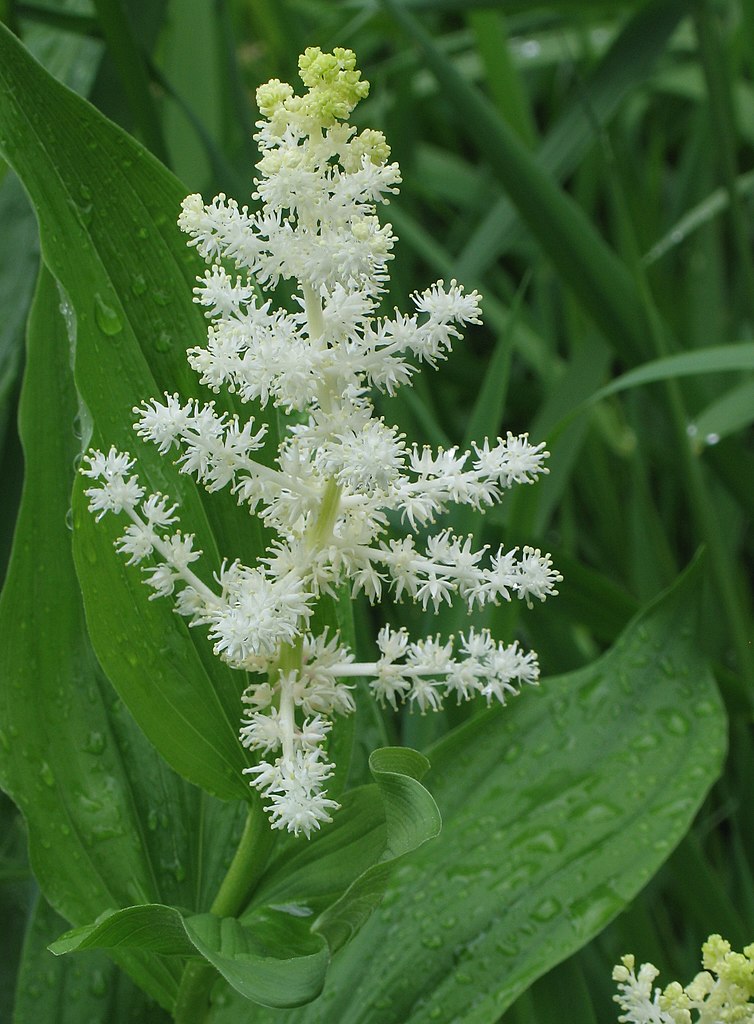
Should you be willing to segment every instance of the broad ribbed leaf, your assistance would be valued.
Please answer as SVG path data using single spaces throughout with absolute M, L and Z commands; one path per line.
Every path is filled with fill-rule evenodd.
M 31 863 L 41 888 L 52 905 L 74 925 L 92 920 L 104 908 L 150 901 L 165 901 L 203 910 L 209 907 L 237 841 L 244 809 L 215 801 L 177 777 L 147 742 L 100 671 L 86 635 L 84 614 L 70 550 L 69 502 L 77 440 L 73 432 L 77 406 L 71 379 L 68 341 L 54 281 L 45 272 L 40 281 L 29 326 L 27 366 L 19 420 L 26 461 L 26 481 L 9 572 L 0 603 L 0 782 L 23 812 L 28 828 Z M 171 1006 L 180 976 L 180 963 L 149 958 L 130 950 L 118 959 L 161 1004 Z
M 134 451 L 145 486 L 171 495 L 180 502 L 182 528 L 197 535 L 197 546 L 206 552 L 197 569 L 208 581 L 223 557 L 253 561 L 261 548 L 259 526 L 225 493 L 208 498 L 151 446 L 142 445 L 132 432 L 132 407 L 166 389 L 190 396 L 200 393 L 185 360 L 185 347 L 202 341 L 207 326 L 191 301 L 192 280 L 199 267 L 175 224 L 184 191 L 179 183 L 141 147 L 82 100 L 51 79 L 4 27 L 0 29 L 0 146 L 29 193 L 38 214 L 44 257 L 65 290 L 77 385 L 85 407 L 79 426 L 85 436 L 93 425 L 93 445 Z M 168 601 L 150 602 L 137 568 L 126 569 L 112 548 L 117 523 L 95 524 L 84 506 L 80 482 L 73 505 L 78 571 L 86 602 L 88 626 L 99 660 L 146 734 L 177 770 L 211 792 L 227 798 L 249 794 L 240 771 L 247 762 L 236 733 L 244 674 L 229 670 L 213 654 L 201 630 L 188 630 Z

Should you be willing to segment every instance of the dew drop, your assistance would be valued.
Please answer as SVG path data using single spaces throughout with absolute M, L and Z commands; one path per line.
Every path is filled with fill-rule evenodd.
M 40 771 L 41 776 L 43 781 L 47 786 L 52 787 L 55 785 L 55 778 L 51 768 L 47 762 L 43 762 Z
M 673 709 L 666 709 L 661 711 L 659 716 L 662 721 L 667 732 L 675 736 L 679 736 L 686 735 L 689 730 L 689 723 L 687 718 L 677 710 Z
M 141 274 L 136 274 L 131 283 L 131 291 L 135 296 L 139 296 L 145 293 L 147 289 L 147 283 L 145 277 Z
M 589 936 L 605 924 L 622 906 L 622 902 L 609 886 L 602 886 L 596 888 L 590 895 L 572 904 L 568 915 L 572 926 L 578 935 L 582 937 Z
M 104 974 L 101 970 L 95 970 L 91 976 L 89 989 L 91 994 L 97 997 L 101 997 L 105 995 L 107 991 L 107 986 Z
M 109 336 L 115 335 L 121 332 L 123 328 L 123 324 L 116 310 L 107 304 L 97 292 L 95 295 L 95 319 L 98 326 L 103 333 Z
M 172 339 L 169 333 L 163 330 L 155 337 L 154 346 L 155 350 L 160 353 L 167 353 L 172 348 Z
M 700 717 L 706 717 L 712 714 L 715 709 L 715 706 L 712 702 L 704 700 L 697 703 L 694 708 L 695 714 Z
M 603 822 L 616 817 L 619 813 L 619 809 L 613 805 L 603 802 L 595 802 L 588 805 L 578 819 L 584 823 L 594 823 Z
M 84 750 L 93 755 L 101 755 L 105 749 L 106 744 L 104 734 L 98 731 L 90 732 L 84 745 Z
M 549 898 L 542 901 L 532 912 L 534 918 L 539 921 L 544 922 L 548 921 L 557 915 L 561 908 L 559 901 L 553 898 Z
M 496 948 L 498 952 L 507 957 L 513 957 L 518 955 L 520 947 L 517 941 L 512 937 L 496 942 Z
M 89 202 L 76 202 L 73 200 L 69 200 L 69 204 L 73 212 L 79 221 L 84 227 L 88 227 L 91 223 L 93 211 L 93 205 Z

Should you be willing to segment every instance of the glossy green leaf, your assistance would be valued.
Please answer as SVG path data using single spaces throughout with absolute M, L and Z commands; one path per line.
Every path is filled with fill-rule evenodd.
M 726 345 L 680 353 L 646 363 L 618 377 L 590 397 L 590 403 L 598 401 L 613 394 L 648 383 L 694 375 L 738 371 L 754 370 L 754 343 L 744 342 L 738 344 Z
M 259 1014 L 254 1024 L 310 1024 L 332 1020 L 344 1024 L 426 1024 L 439 1020 L 494 1024 L 508 1005 L 539 975 L 583 945 L 636 896 L 685 833 L 694 814 L 720 769 L 726 745 L 725 715 L 712 678 L 696 650 L 694 614 L 699 583 L 699 566 L 633 621 L 611 651 L 591 666 L 566 676 L 548 679 L 508 707 L 475 717 L 432 748 L 429 782 L 444 818 L 443 833 L 396 870 L 382 906 L 355 939 L 335 958 L 322 996 L 308 1008 L 277 1015 Z M 237 1002 L 215 1007 L 212 1024 L 237 1021 Z
M 749 426 L 754 420 L 754 382 L 750 379 L 729 390 L 704 409 L 695 419 L 693 426 L 693 435 L 703 443 L 713 444 L 735 432 Z
M 232 986 L 246 998 L 262 1005 L 276 1007 L 290 1007 L 310 1002 L 321 991 L 329 959 L 329 952 L 325 943 L 310 933 L 307 919 L 286 913 L 270 911 L 261 927 L 252 919 L 248 928 L 235 919 L 221 919 L 208 915 L 187 920 L 187 929 L 196 947 Z
M 50 950 L 57 955 L 90 949 L 143 949 L 180 956 L 202 956 L 217 969 L 236 990 L 246 998 L 267 1006 L 289 1007 L 310 1001 L 320 992 L 329 958 L 326 942 L 312 935 L 306 917 L 280 911 L 268 911 L 251 917 L 243 924 L 235 918 L 221 918 L 210 914 L 186 915 L 175 908 L 161 905 L 145 905 L 107 913 L 91 926 L 70 931 L 51 945 Z
M 107 448 L 111 444 L 136 453 L 138 469 L 147 488 L 169 494 L 180 501 L 183 528 L 196 534 L 198 547 L 206 553 L 198 569 L 209 579 L 224 557 L 253 561 L 260 548 L 260 527 L 225 493 L 210 500 L 151 447 L 138 443 L 131 428 L 133 405 L 166 389 L 188 396 L 200 394 L 185 359 L 185 348 L 203 338 L 207 326 L 191 301 L 192 279 L 199 266 L 174 224 L 184 192 L 179 183 L 140 146 L 77 97 L 50 79 L 5 29 L 0 29 L 0 146 L 22 180 L 37 210 L 44 256 L 64 289 L 77 383 L 85 408 L 79 427 L 85 435 L 93 424 L 92 444 Z M 100 662 L 146 734 L 175 768 L 198 785 L 227 798 L 249 796 L 241 771 L 247 761 L 237 737 L 239 697 L 246 680 L 216 659 L 200 630 L 188 630 L 167 601 L 150 601 L 137 569 L 127 569 L 111 547 L 119 527 L 114 523 L 95 524 L 84 503 L 81 480 L 73 501 L 77 566 L 86 604 L 89 630 Z
M 679 246 L 696 231 L 727 209 L 729 204 L 729 194 L 722 188 L 718 188 L 694 207 L 686 212 L 660 240 L 654 244 L 644 257 L 643 262 L 648 266 L 663 258 L 666 254 Z M 736 187 L 739 194 L 744 197 L 750 194 L 754 188 L 754 172 L 748 172 L 736 178 Z
M 54 282 L 46 273 L 41 277 L 29 326 L 27 366 L 19 419 L 26 460 L 26 480 L 12 558 L 0 605 L 0 782 L 23 812 L 28 829 L 31 866 L 50 903 L 74 925 L 90 921 L 105 907 L 164 900 L 203 911 L 209 906 L 238 840 L 244 808 L 216 802 L 177 777 L 146 741 L 100 671 L 86 635 L 83 610 L 70 549 L 70 492 L 78 443 L 73 431 L 78 406 L 71 379 L 68 339 Z M 181 965 L 128 951 L 118 961 L 164 1006 L 173 1004 Z
M 373 752 L 370 758 L 370 769 L 379 788 L 384 806 L 385 824 L 385 844 L 380 860 L 357 877 L 341 897 L 321 914 L 313 924 L 313 931 L 325 936 L 331 949 L 336 950 L 358 932 L 382 900 L 388 880 L 394 868 L 394 861 L 415 850 L 440 833 L 441 819 L 436 803 L 419 781 L 427 772 L 430 764 L 423 755 L 409 748 L 384 748 Z M 320 867 L 318 861 L 313 868 L 318 875 Z
M 434 800 L 418 781 L 430 765 L 426 758 L 414 750 L 387 747 L 374 753 L 369 762 L 377 784 L 350 793 L 334 824 L 297 857 L 297 846 L 273 868 L 255 893 L 253 904 L 240 920 L 208 914 L 192 915 L 170 906 L 152 904 L 105 912 L 92 924 L 69 931 L 49 947 L 56 955 L 89 949 L 139 950 L 181 957 L 201 955 L 244 997 L 267 1006 L 288 1007 L 311 1001 L 321 991 L 331 952 L 356 933 L 379 903 L 395 861 L 437 835 L 441 824 Z M 322 905 L 323 879 L 332 878 L 337 899 L 312 921 L 313 907 Z M 337 879 L 329 874 L 337 861 Z
M 32 916 L 25 940 L 17 994 L 13 1010 L 13 1024 L 133 1024 L 168 1024 L 170 1016 L 132 983 L 104 953 L 93 951 L 74 958 L 57 958 L 46 948 L 51 939 L 59 933 L 66 923 L 40 898 Z

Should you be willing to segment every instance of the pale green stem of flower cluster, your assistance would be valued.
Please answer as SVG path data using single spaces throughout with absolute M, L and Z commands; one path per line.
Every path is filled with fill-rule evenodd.
M 278 671 L 280 675 L 280 684 L 279 719 L 282 735 L 282 755 L 285 760 L 292 760 L 294 753 L 295 711 L 293 688 L 285 681 L 288 673 L 295 671 L 300 672 L 302 665 L 302 648 L 301 637 L 292 643 L 282 645 L 278 662 Z

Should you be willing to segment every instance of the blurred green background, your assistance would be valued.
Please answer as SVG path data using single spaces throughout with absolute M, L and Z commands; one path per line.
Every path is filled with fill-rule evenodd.
M 754 939 L 754 816 L 752 812 L 754 657 L 752 612 L 754 476 L 754 390 L 751 198 L 754 191 L 754 6 L 746 0 L 658 0 L 645 4 L 576 0 L 550 4 L 473 0 L 116 0 L 22 3 L 4 0 L 1 17 L 52 73 L 137 137 L 174 171 L 190 191 L 248 197 L 254 173 L 254 88 L 271 77 L 295 81 L 297 56 L 307 45 L 352 47 L 372 88 L 354 120 L 384 130 L 404 177 L 402 193 L 386 211 L 399 237 L 387 310 L 442 275 L 483 292 L 485 320 L 440 368 L 385 405 L 385 414 L 419 442 L 450 445 L 510 429 L 548 442 L 551 475 L 481 520 L 458 516 L 458 530 L 482 529 L 486 540 L 546 547 L 565 576 L 559 597 L 519 619 L 517 607 L 496 610 L 492 628 L 502 636 L 522 629 L 549 675 L 587 664 L 609 645 L 636 610 L 671 583 L 700 547 L 707 549 L 702 639 L 731 715 L 731 746 L 727 769 L 690 833 L 640 898 L 590 945 L 542 979 L 503 1018 L 511 1024 L 615 1020 L 609 967 L 629 949 L 685 982 L 698 968 L 698 946 L 710 932 L 720 931 L 738 948 Z M 23 471 L 14 417 L 22 370 L 23 331 L 37 265 L 36 221 L 14 176 L 0 168 L 0 441 L 2 445 L 1 566 L 7 561 Z M 25 866 L 22 828 L 9 801 L 1 798 L 0 905 L 6 922 L 0 966 L 0 1020 L 9 1018 L 18 951 L 33 887 Z M 455 721 L 452 709 L 445 718 L 407 719 L 400 739 L 422 746 Z M 358 608 L 361 628 L 367 635 L 369 612 Z M 459 625 L 448 611 L 440 630 Z

